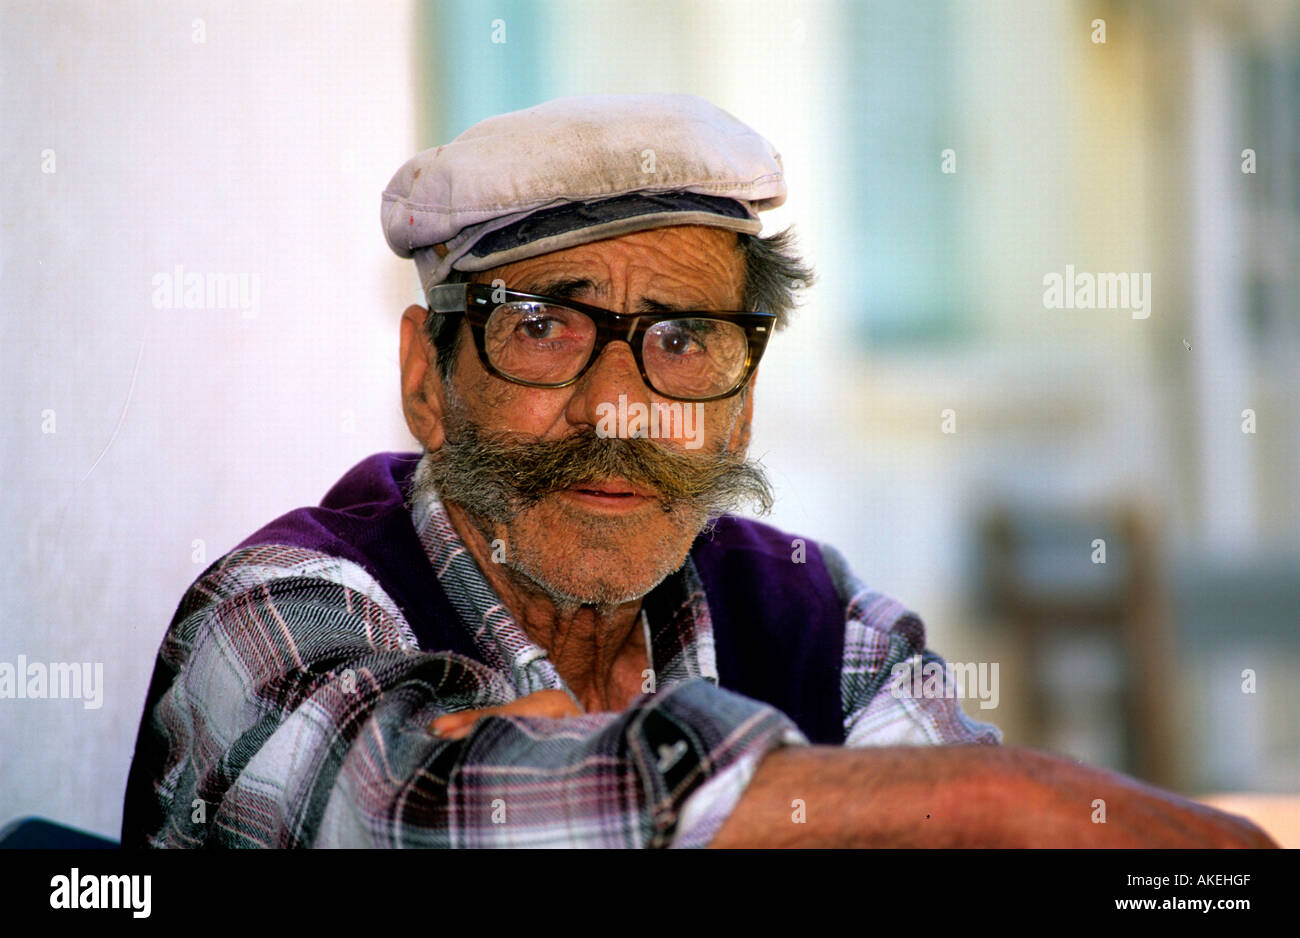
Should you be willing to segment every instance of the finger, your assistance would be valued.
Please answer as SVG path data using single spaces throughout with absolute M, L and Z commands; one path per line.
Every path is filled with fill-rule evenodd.
M 535 692 L 504 705 L 460 711 L 439 716 L 428 724 L 428 732 L 441 738 L 454 739 L 465 738 L 478 720 L 486 716 L 498 715 L 537 716 L 554 718 L 581 715 L 583 711 L 565 691 L 551 689 Z
M 473 730 L 477 721 L 474 721 L 445 731 L 441 734 L 441 738 L 450 741 L 458 741 L 468 737 Z
M 486 716 L 503 715 L 512 712 L 515 703 L 493 707 L 460 711 L 440 716 L 431 721 L 428 727 L 432 734 L 440 736 L 447 736 L 452 733 L 460 734 L 453 738 L 463 738 L 478 720 Z
M 435 736 L 445 736 L 450 733 L 472 725 L 482 716 L 490 712 L 486 709 L 477 709 L 447 714 L 437 717 L 428 724 L 428 731 Z
M 497 715 L 534 716 L 560 718 L 566 716 L 577 715 L 582 712 L 564 691 L 547 690 L 533 693 L 505 704 L 476 710 L 458 712 L 459 716 L 469 715 L 475 720 L 484 716 Z
M 479 721 L 483 718 L 490 716 L 510 715 L 510 705 L 504 705 L 500 707 L 486 708 L 469 711 L 463 711 L 450 715 L 446 718 L 439 718 L 433 722 L 437 725 L 435 730 L 432 723 L 431 728 L 435 735 L 446 740 L 455 741 L 463 739 L 470 735 Z
M 533 704 L 525 712 L 532 714 L 557 718 L 580 715 L 584 712 L 576 704 L 571 696 L 562 690 L 546 690 L 537 692 L 516 702 L 520 704 L 527 702 Z

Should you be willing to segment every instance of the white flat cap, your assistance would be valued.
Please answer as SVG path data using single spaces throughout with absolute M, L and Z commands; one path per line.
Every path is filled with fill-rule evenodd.
M 780 155 L 767 140 L 726 112 L 691 94 L 571 96 L 484 120 L 449 143 L 421 152 L 395 174 L 382 195 L 381 218 L 388 245 L 401 257 L 414 258 L 425 291 L 446 279 L 452 270 L 479 271 L 540 254 L 648 228 L 689 224 L 714 226 L 757 235 L 762 228 L 757 213 L 784 203 L 786 191 Z

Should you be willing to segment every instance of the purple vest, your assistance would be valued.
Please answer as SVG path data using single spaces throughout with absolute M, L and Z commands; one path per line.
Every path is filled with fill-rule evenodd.
M 704 588 L 713 625 L 720 686 L 770 704 L 787 714 L 814 744 L 842 744 L 844 740 L 840 685 L 845 625 L 845 611 L 815 542 L 806 541 L 804 563 L 793 563 L 793 538 L 765 524 L 723 515 L 711 535 L 698 537 L 690 551 Z M 296 509 L 269 523 L 236 548 L 272 544 L 293 545 L 354 561 L 368 571 L 402 611 L 425 651 L 451 651 L 482 661 L 468 632 L 441 586 L 416 533 L 402 494 L 420 456 L 413 453 L 379 453 L 366 458 L 342 477 L 325 496 L 320 506 Z M 652 619 L 669 614 L 661 587 L 643 600 Z

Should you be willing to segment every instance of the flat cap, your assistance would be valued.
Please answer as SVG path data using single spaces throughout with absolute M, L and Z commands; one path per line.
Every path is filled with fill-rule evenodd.
M 757 235 L 762 228 L 757 213 L 784 203 L 786 191 L 780 155 L 767 140 L 726 112 L 697 96 L 676 94 L 571 96 L 484 120 L 449 143 L 418 153 L 397 172 L 382 195 L 381 218 L 388 245 L 401 257 L 414 258 L 424 290 L 445 281 L 452 270 L 479 271 L 540 254 L 648 228 L 690 224 L 715 226 Z

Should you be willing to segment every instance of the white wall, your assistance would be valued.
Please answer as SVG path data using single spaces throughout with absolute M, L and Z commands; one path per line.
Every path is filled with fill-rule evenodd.
M 414 448 L 398 406 L 397 325 L 401 309 L 416 296 L 413 269 L 389 253 L 379 228 L 379 193 L 397 167 L 415 151 L 411 8 L 404 2 L 163 5 L 38 3 L 0 5 L 0 273 L 3 415 L 0 425 L 0 519 L 6 535 L 0 574 L 0 661 L 103 662 L 103 707 L 89 710 L 76 700 L 0 700 L 0 823 L 34 813 L 117 837 L 125 780 L 154 654 L 183 591 L 204 567 L 269 519 L 297 505 L 314 503 L 345 469 L 374 450 Z M 260 286 L 257 308 L 157 308 L 153 277 L 179 266 L 188 272 L 242 274 Z

